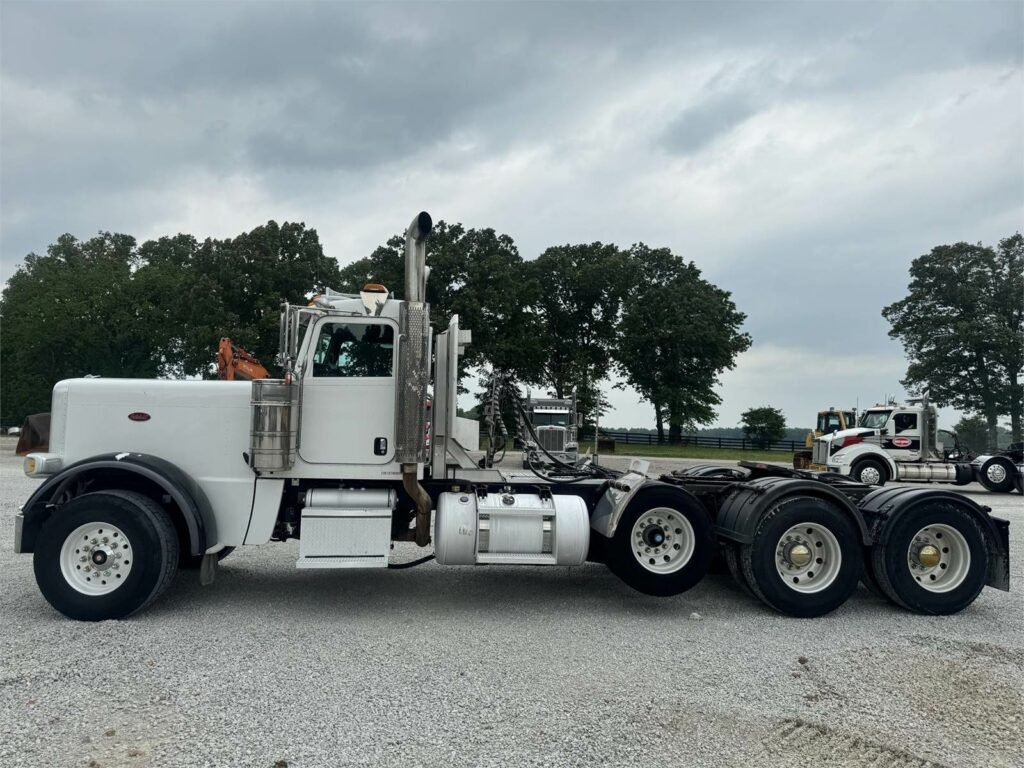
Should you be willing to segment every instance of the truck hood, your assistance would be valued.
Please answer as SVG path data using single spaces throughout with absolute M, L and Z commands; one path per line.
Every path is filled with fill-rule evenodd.
M 851 429 L 842 430 L 826 435 L 822 436 L 816 439 L 830 444 L 836 440 L 841 440 L 847 437 L 854 436 L 864 436 L 862 437 L 874 436 L 878 434 L 878 430 L 863 428 L 849 428 Z

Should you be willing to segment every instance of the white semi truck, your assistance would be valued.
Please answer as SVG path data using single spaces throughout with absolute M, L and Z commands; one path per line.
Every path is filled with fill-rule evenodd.
M 575 566 L 600 561 L 634 589 L 655 596 L 677 595 L 699 583 L 719 549 L 742 586 L 774 609 L 800 618 L 821 615 L 843 604 L 863 578 L 906 609 L 933 614 L 951 614 L 971 604 L 985 585 L 1009 589 L 1008 524 L 971 500 L 951 492 L 924 488 L 875 489 L 829 473 L 779 478 L 767 467 L 740 477 L 648 477 L 642 461 L 623 474 L 598 467 L 559 480 L 557 469 L 531 476 L 478 466 L 462 445 L 456 407 L 458 356 L 471 337 L 454 316 L 444 331 L 432 335 L 425 296 L 427 239 L 432 218 L 421 212 L 406 230 L 405 296 L 399 301 L 381 286 L 369 286 L 356 296 L 329 292 L 306 305 L 281 308 L 281 378 L 249 382 L 88 379 L 63 380 L 53 389 L 50 441 L 25 457 L 25 473 L 42 481 L 15 519 L 15 551 L 33 555 L 35 577 L 44 598 L 66 616 L 82 620 L 116 619 L 138 611 L 165 591 L 180 565 L 197 565 L 203 585 L 213 583 L 219 560 L 233 548 L 298 538 L 297 568 L 331 569 L 397 567 L 390 561 L 393 541 L 410 541 L 434 551 L 402 567 L 435 558 L 441 566 Z M 429 450 L 425 411 L 431 401 Z
M 892 402 L 871 407 L 863 413 L 857 427 L 820 436 L 814 441 L 812 470 L 835 472 L 869 485 L 882 486 L 888 481 L 933 482 L 965 485 L 976 480 L 992 492 L 1012 492 L 1016 486 L 1021 458 L 1010 451 L 970 458 L 965 455 L 954 433 L 938 429 L 938 413 L 926 396 L 901 405 Z

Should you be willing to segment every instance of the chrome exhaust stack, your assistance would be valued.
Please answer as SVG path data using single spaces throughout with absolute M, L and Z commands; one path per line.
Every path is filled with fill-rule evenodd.
M 431 499 L 417 479 L 418 464 L 424 461 L 425 423 L 425 408 L 429 375 L 429 307 L 426 303 L 426 242 L 432 228 L 432 220 L 428 212 L 421 212 L 413 219 L 406 232 L 405 279 L 405 294 L 400 313 L 400 341 L 396 420 L 396 459 L 401 465 L 403 487 L 416 504 L 416 544 L 426 546 L 430 541 Z

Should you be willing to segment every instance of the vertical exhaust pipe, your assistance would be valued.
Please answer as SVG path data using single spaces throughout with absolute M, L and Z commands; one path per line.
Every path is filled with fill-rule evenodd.
M 426 255 L 426 241 L 432 229 L 432 220 L 428 212 L 421 212 L 412 221 L 406 231 L 405 276 L 405 301 L 410 302 L 425 302 L 426 267 L 425 263 Z
M 432 220 L 428 212 L 421 212 L 412 221 L 406 231 L 405 276 L 405 301 L 401 318 L 400 380 L 398 384 L 397 435 L 396 456 L 401 464 L 403 487 L 416 504 L 416 524 L 415 539 L 418 546 L 430 544 L 431 499 L 417 478 L 418 462 L 422 460 L 425 425 L 424 415 L 427 384 L 429 321 L 426 299 L 426 241 L 432 229 Z

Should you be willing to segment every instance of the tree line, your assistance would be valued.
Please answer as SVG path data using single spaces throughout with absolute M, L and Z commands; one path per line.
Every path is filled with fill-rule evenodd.
M 1009 416 L 1012 441 L 1021 442 L 1024 411 L 1024 237 L 1019 233 L 1001 240 L 996 247 L 963 242 L 937 247 L 912 261 L 907 297 L 882 309 L 882 315 L 891 323 L 890 336 L 901 340 L 908 358 L 908 371 L 902 382 L 914 395 L 927 389 L 932 402 L 983 418 L 987 429 L 983 444 L 970 445 L 977 450 L 995 449 L 999 442 L 999 418 Z
M 404 288 L 404 237 L 398 233 L 367 256 L 342 268 L 323 253 L 316 231 L 300 223 L 270 223 L 234 238 L 201 240 L 185 233 L 139 243 L 130 235 L 103 233 L 84 241 L 64 234 L 43 255 L 29 254 L 5 287 L 0 305 L 5 341 L 0 349 L 2 420 L 18 424 L 26 414 L 49 410 L 50 389 L 59 379 L 90 374 L 114 377 L 211 377 L 218 338 L 228 335 L 271 368 L 277 348 L 280 301 L 302 303 L 328 287 L 353 293 L 369 282 L 383 283 L 400 299 Z M 704 279 L 696 265 L 667 250 L 639 243 L 627 248 L 600 242 L 549 247 L 533 260 L 523 260 L 511 236 L 441 221 L 436 224 L 428 245 L 428 298 L 436 331 L 442 331 L 453 313 L 474 333 L 463 367 L 501 369 L 523 383 L 563 397 L 575 389 L 580 410 L 588 414 L 601 407 L 600 384 L 616 373 L 651 405 L 660 437 L 667 423 L 671 437 L 715 418 L 718 377 L 751 342 L 741 328 L 745 318 L 727 292 Z

